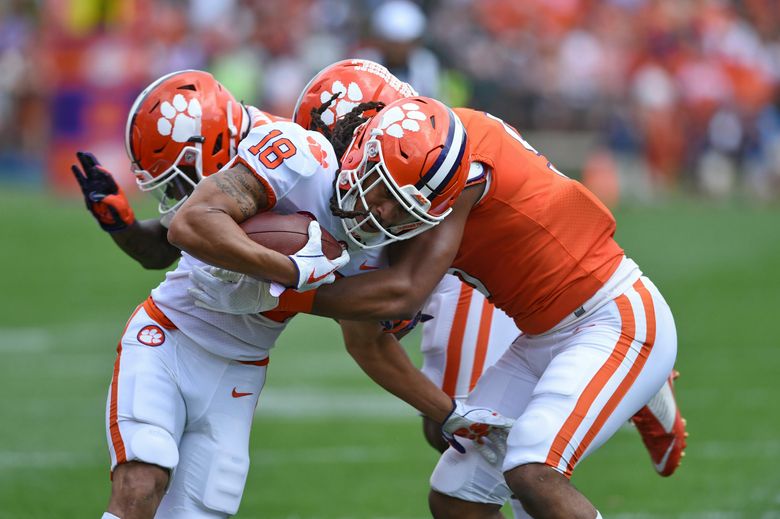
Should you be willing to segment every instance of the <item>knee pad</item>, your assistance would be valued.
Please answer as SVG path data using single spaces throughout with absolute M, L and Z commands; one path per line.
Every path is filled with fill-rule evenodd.
M 136 460 L 170 469 L 175 468 L 179 460 L 179 454 L 177 442 L 169 432 L 160 427 L 148 424 L 137 424 L 132 432 L 128 443 L 130 448 L 128 460 Z
M 551 413 L 544 409 L 533 409 L 527 411 L 519 417 L 511 429 L 507 441 L 507 451 L 502 468 L 503 473 L 520 465 L 531 463 L 544 463 L 556 428 L 554 418 Z
M 209 509 L 233 515 L 238 511 L 244 489 L 249 467 L 249 458 L 248 453 L 243 455 L 222 451 L 218 451 L 212 457 L 202 496 L 203 505 Z
M 454 449 L 448 449 L 441 457 L 435 468 L 430 480 L 431 488 L 440 493 L 470 502 L 497 504 L 502 505 L 510 497 L 511 493 L 499 468 L 491 465 L 474 449 L 467 446 L 466 454 L 457 453 Z M 461 440 L 465 447 L 469 440 Z

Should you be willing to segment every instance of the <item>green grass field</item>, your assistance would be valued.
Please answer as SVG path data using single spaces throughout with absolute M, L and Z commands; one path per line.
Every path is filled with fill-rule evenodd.
M 722 205 L 677 201 L 655 207 L 618 210 L 619 241 L 662 290 L 675 313 L 680 341 L 678 397 L 691 433 L 687 455 L 679 472 L 668 480 L 657 477 L 635 431 L 626 428 L 580 467 L 573 480 L 608 518 L 780 519 L 780 419 L 778 413 L 780 350 L 777 327 L 780 316 L 780 207 L 755 207 L 746 202 Z M 163 276 L 161 272 L 147 272 L 122 254 L 76 201 L 63 201 L 25 191 L 0 190 L 2 213 L 0 259 L 0 473 L 0 518 L 99 518 L 107 501 L 109 486 L 103 420 L 105 396 L 117 343 L 127 316 Z M 336 326 L 324 319 L 298 317 L 272 353 L 268 382 L 257 413 L 252 440 L 252 466 L 240 514 L 243 518 L 428 518 L 426 501 L 428 476 L 438 457 L 423 442 L 416 412 L 371 384 L 344 352 Z M 414 358 L 415 336 L 406 343 Z

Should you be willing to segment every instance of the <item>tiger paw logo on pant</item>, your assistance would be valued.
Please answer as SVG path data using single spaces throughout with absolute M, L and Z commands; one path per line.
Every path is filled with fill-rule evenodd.
M 198 99 L 191 99 L 188 103 L 182 94 L 176 94 L 171 102 L 165 101 L 161 104 L 160 109 L 163 116 L 158 119 L 157 124 L 157 129 L 160 134 L 164 136 L 170 136 L 174 142 L 185 142 L 194 135 L 200 135 L 200 122 L 202 115 L 202 109 Z

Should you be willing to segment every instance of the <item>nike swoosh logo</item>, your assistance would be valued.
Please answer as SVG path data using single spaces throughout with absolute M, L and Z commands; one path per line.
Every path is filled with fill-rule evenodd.
M 238 398 L 251 395 L 254 393 L 248 392 L 238 392 L 236 387 L 234 387 L 232 391 L 232 397 L 234 398 Z
M 374 270 L 381 268 L 378 266 L 368 265 L 366 261 L 365 261 L 359 266 L 359 270 L 363 271 Z
M 310 275 L 307 281 L 308 285 L 319 281 L 325 278 L 334 272 L 335 269 L 333 269 L 320 276 L 315 276 L 313 271 Z
M 676 438 L 673 439 L 666 451 L 664 455 L 658 463 L 653 462 L 657 471 L 660 472 L 664 470 L 666 463 L 676 443 Z

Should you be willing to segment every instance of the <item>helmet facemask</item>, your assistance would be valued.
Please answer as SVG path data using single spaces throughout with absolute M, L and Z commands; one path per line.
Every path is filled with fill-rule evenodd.
M 149 171 L 141 169 L 133 170 L 138 188 L 143 192 L 151 192 L 158 200 L 158 211 L 164 217 L 170 213 L 170 218 L 189 196 L 199 181 L 203 179 L 202 153 L 201 148 L 202 144 L 198 143 L 183 148 L 172 165 L 157 176 L 152 175 Z
M 224 123 L 215 122 L 210 112 L 194 118 L 193 125 L 185 136 L 190 135 L 185 142 L 175 140 L 171 134 L 170 146 L 183 146 L 174 160 L 168 165 L 168 161 L 160 158 L 153 164 L 144 169 L 140 165 L 130 143 L 130 137 L 134 124 L 133 109 L 129 118 L 127 131 L 128 139 L 126 143 L 128 152 L 135 167 L 133 171 L 139 189 L 143 192 L 150 192 L 159 200 L 158 208 L 162 222 L 169 222 L 177 210 L 186 200 L 200 181 L 205 177 L 216 172 L 212 166 L 204 173 L 204 162 L 210 164 L 227 149 L 227 159 L 232 159 L 236 154 L 238 144 L 244 134 L 248 132 L 250 124 L 250 118 L 245 106 L 227 98 L 224 108 Z M 196 103 L 200 111 L 198 98 L 189 101 Z M 144 102 L 143 94 L 136 103 Z M 239 107 L 238 113 L 234 115 L 234 107 Z M 205 121 L 210 121 L 208 128 L 204 127 Z
M 392 242 L 411 238 L 431 228 L 441 222 L 450 212 L 449 208 L 440 215 L 430 214 L 431 202 L 413 185 L 408 184 L 400 186 L 388 171 L 379 139 L 384 133 L 381 129 L 373 128 L 364 146 L 361 162 L 353 169 L 341 170 L 337 182 L 336 196 L 339 209 L 346 211 L 364 213 L 362 217 L 356 216 L 342 219 L 342 224 L 347 234 L 356 245 L 365 249 L 383 246 Z M 366 195 L 376 189 L 385 189 L 408 215 L 404 221 L 390 226 L 384 225 L 369 211 L 369 204 L 366 199 Z

